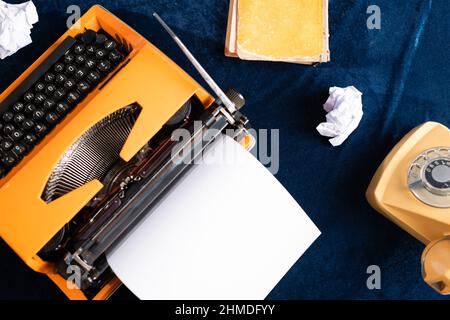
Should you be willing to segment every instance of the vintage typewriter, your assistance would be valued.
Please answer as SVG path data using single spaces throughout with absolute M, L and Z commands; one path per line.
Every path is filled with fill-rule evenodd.
M 134 227 L 147 211 L 205 149 L 226 129 L 234 129 L 233 138 L 247 146 L 252 139 L 246 130 L 247 120 L 238 110 L 244 105 L 244 98 L 234 90 L 224 94 L 162 20 L 157 17 L 209 83 L 220 99 L 215 99 L 174 63 L 144 38 L 101 6 L 94 6 L 7 89 L 0 97 L 0 235 L 32 270 L 47 274 L 70 299 L 107 299 L 121 283 L 106 263 L 105 252 L 110 249 Z M 191 137 L 189 143 L 173 141 L 172 132 L 180 128 L 188 130 Z M 68 287 L 67 280 L 72 274 L 71 266 L 80 271 L 81 278 L 75 289 Z M 174 154 L 182 154 L 191 155 L 188 161 L 173 161 Z M 203 134 L 211 131 L 206 142 Z

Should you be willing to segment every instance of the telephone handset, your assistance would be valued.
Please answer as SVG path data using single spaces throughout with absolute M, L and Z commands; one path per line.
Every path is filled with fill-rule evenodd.
M 428 122 L 411 131 L 397 144 L 380 166 L 371 182 L 366 194 L 368 201 L 372 206 L 426 245 L 422 258 L 422 272 L 424 280 L 433 288 L 441 294 L 450 294 L 450 130 L 441 124 L 434 122 Z

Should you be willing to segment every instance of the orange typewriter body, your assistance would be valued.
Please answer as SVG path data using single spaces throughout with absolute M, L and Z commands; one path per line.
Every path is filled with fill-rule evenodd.
M 126 63 L 106 84 L 101 84 L 92 92 L 58 125 L 7 176 L 0 180 L 0 235 L 25 263 L 35 271 L 47 274 L 70 299 L 87 299 L 81 290 L 69 290 L 66 285 L 66 280 L 54 271 L 53 265 L 42 260 L 37 254 L 44 245 L 90 201 L 104 187 L 100 181 L 94 180 L 48 204 L 41 197 L 52 170 L 66 150 L 88 129 L 105 117 L 128 105 L 137 104 L 142 108 L 134 126 L 120 154 L 123 161 L 129 161 L 178 109 L 188 100 L 195 95 L 206 108 L 214 102 L 213 98 L 179 67 L 139 34 L 102 7 L 94 6 L 8 88 L 0 97 L 0 102 L 21 83 L 52 51 L 56 46 L 68 36 L 74 36 L 85 29 L 97 30 L 102 29 L 112 35 L 118 35 L 133 46 Z M 114 277 L 93 299 L 107 299 L 121 283 L 118 279 Z

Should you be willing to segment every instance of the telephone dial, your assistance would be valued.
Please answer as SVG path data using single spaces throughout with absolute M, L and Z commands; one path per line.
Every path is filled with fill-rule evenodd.
M 450 294 L 450 130 L 443 125 L 435 122 L 427 122 L 411 131 L 397 144 L 380 166 L 371 182 L 366 194 L 368 201 L 373 207 L 426 245 L 421 261 L 424 281 L 441 294 Z

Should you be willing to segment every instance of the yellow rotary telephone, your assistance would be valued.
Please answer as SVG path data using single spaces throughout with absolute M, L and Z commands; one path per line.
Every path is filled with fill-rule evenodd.
M 450 294 L 450 130 L 441 124 L 433 122 L 428 122 L 411 131 L 397 144 L 380 166 L 371 182 L 366 194 L 369 203 L 376 209 L 427 246 L 422 254 L 422 272 L 425 282 L 441 294 Z

